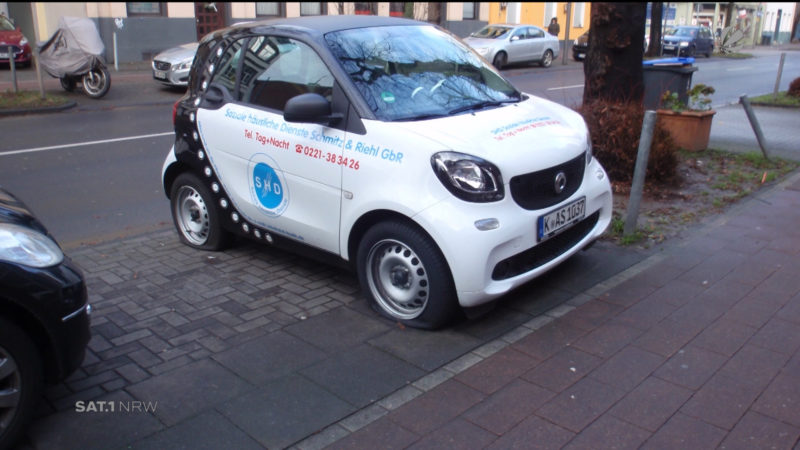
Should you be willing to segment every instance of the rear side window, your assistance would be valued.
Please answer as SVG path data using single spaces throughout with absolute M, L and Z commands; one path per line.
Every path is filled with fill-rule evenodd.
M 314 50 L 306 44 L 289 38 L 270 36 L 258 36 L 250 39 L 247 45 L 241 76 L 238 100 L 255 105 L 282 111 L 287 100 L 295 96 L 307 93 L 317 93 L 331 101 L 334 80 L 332 75 Z
M 234 93 L 236 85 L 236 75 L 241 55 L 242 39 L 232 43 L 226 50 L 219 60 L 218 65 L 218 69 L 214 75 L 212 82 L 216 83 L 227 88 L 229 92 Z

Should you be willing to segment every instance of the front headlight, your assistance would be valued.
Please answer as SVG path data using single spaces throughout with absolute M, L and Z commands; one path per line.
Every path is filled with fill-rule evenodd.
M 23 36 L 20 41 L 19 44 L 21 47 L 26 45 L 28 42 L 27 38 Z
M 186 70 L 190 69 L 193 61 L 194 60 L 191 59 L 184 61 L 177 65 L 175 70 Z
M 64 256 L 61 250 L 55 242 L 47 236 L 31 229 L 12 224 L 0 224 L 0 260 L 38 268 L 42 268 L 60 264 L 63 260 Z
M 476 48 L 476 52 L 482 56 L 484 56 L 489 53 L 490 48 L 482 47 L 480 48 Z
M 504 196 L 504 189 L 501 175 L 499 169 L 492 163 L 474 156 L 456 152 L 445 151 L 434 154 L 431 159 L 433 169 L 439 179 L 452 194 L 463 200 L 473 202 L 491 202 L 501 200 Z
M 679 46 L 682 47 L 687 47 L 689 46 L 689 42 L 683 41 L 681 42 L 680 42 Z

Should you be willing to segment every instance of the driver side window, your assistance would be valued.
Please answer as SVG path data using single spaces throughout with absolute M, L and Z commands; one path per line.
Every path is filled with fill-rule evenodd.
M 330 101 L 332 96 L 333 77 L 323 62 L 312 48 L 303 43 L 290 38 L 270 36 L 258 36 L 250 39 L 245 54 L 238 100 L 255 105 L 282 111 L 290 98 L 305 93 L 318 93 Z

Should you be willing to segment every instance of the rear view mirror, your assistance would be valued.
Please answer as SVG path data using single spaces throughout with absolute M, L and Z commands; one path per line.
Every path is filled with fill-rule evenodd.
M 284 119 L 288 122 L 295 122 L 316 123 L 328 125 L 343 118 L 340 114 L 331 114 L 331 103 L 319 94 L 313 93 L 307 93 L 293 97 L 287 101 L 284 110 Z

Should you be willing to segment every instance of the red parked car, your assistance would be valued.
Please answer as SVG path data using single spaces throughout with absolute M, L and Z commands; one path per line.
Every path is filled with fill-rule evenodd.
M 14 55 L 15 64 L 19 65 L 30 66 L 32 53 L 31 48 L 27 39 L 13 22 L 4 16 L 0 16 L 0 63 L 8 63 L 10 58 L 9 53 Z

